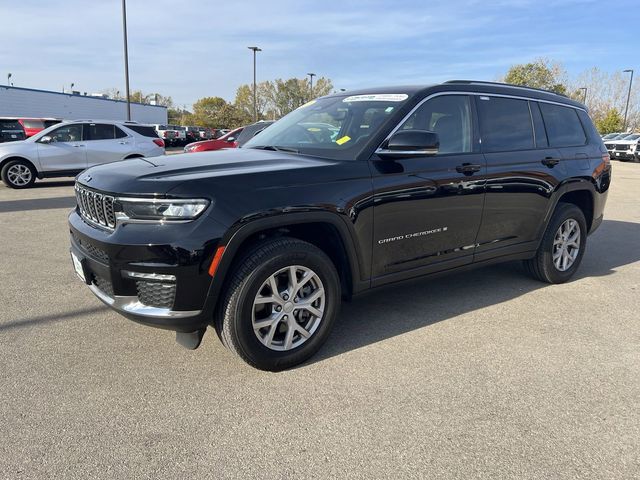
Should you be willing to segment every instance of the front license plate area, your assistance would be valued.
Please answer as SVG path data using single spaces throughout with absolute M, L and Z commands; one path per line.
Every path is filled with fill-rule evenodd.
M 85 283 L 87 283 L 86 277 L 87 278 L 82 260 L 73 252 L 71 252 L 71 256 L 74 269 L 75 272 L 78 277 Z

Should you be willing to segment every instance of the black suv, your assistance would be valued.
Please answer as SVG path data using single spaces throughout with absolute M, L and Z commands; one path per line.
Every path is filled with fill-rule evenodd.
M 523 260 L 527 270 L 538 280 L 561 284 L 575 274 L 585 251 L 587 236 L 601 224 L 612 171 L 607 152 L 583 105 L 551 92 L 487 82 L 452 81 L 432 86 L 380 88 L 331 95 L 307 103 L 273 125 L 238 149 L 126 161 L 93 167 L 78 176 L 76 184 L 77 208 L 69 214 L 72 259 L 77 273 L 97 297 L 125 316 L 143 324 L 177 331 L 177 341 L 188 348 L 197 348 L 208 325 L 213 326 L 224 344 L 252 366 L 275 371 L 303 362 L 316 352 L 328 336 L 342 298 L 400 280 L 511 260 Z

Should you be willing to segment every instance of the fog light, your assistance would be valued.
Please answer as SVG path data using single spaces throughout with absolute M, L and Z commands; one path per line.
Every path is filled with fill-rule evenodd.
M 124 277 L 135 279 L 140 279 L 160 281 L 170 281 L 175 282 L 177 276 L 169 274 L 146 273 L 129 271 L 124 270 L 121 272 Z

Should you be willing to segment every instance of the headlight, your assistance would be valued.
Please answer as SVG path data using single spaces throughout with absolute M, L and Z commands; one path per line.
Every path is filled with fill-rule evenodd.
M 203 199 L 148 199 L 126 198 L 119 198 L 115 202 L 120 206 L 115 216 L 121 221 L 134 220 L 167 222 L 172 221 L 188 221 L 193 220 L 199 216 L 209 205 L 209 200 Z

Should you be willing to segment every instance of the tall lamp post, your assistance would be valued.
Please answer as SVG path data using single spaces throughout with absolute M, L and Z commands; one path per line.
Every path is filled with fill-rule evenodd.
M 123 26 L 124 48 L 124 55 L 125 77 L 126 98 L 127 106 L 127 120 L 130 121 L 131 119 L 130 91 L 129 82 L 128 55 L 127 27 L 126 18 L 126 0 L 122 0 L 122 16 Z
M 247 48 L 253 51 L 253 100 L 254 120 L 255 123 L 258 119 L 257 110 L 256 83 L 256 53 L 263 50 L 256 46 L 252 46 Z
M 634 70 L 632 69 L 628 69 L 623 71 L 623 73 L 631 73 L 629 84 L 628 93 L 626 104 L 625 113 L 624 117 L 623 130 L 626 131 L 627 119 L 628 110 L 629 104 L 632 85 Z
M 587 88 L 588 87 L 582 87 L 578 89 L 583 91 L 583 104 L 586 104 Z
M 12 77 L 12 73 L 8 73 L 7 76 L 7 86 L 10 86 L 10 78 Z
M 310 83 L 311 99 L 308 100 L 312 100 L 314 98 L 313 91 L 313 77 L 317 75 L 314 73 L 307 73 L 307 74 L 310 78 Z

